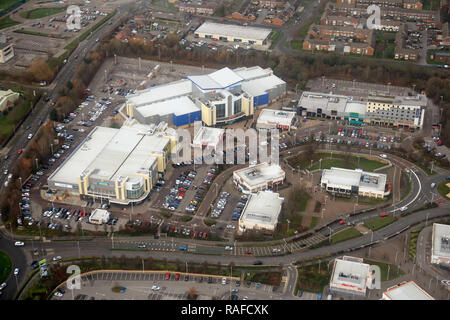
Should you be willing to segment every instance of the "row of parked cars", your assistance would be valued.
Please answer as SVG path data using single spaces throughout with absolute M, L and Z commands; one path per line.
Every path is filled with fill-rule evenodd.
M 186 192 L 189 188 L 193 181 L 197 173 L 196 171 L 192 170 L 193 171 L 185 172 L 181 173 L 170 190 L 170 193 L 166 197 L 165 203 L 163 205 L 164 208 L 171 210 L 177 209 L 180 203 L 184 197 Z
M 28 224 L 32 223 L 32 217 L 30 205 L 30 193 L 32 185 L 31 183 L 28 183 L 22 187 L 22 197 L 20 205 L 21 210 L 22 214 L 22 217 L 17 220 L 19 221 L 17 221 L 19 225 L 22 225 L 22 221 L 26 220 L 29 221 Z
M 237 221 L 240 217 L 243 210 L 248 200 L 248 196 L 244 195 L 242 195 L 241 198 L 236 206 L 236 207 L 233 212 L 232 221 Z
M 227 203 L 227 200 L 230 195 L 228 192 L 222 192 L 220 195 L 215 207 L 212 211 L 211 213 L 211 217 L 216 218 L 220 216 L 224 209 Z
M 197 238 L 202 239 L 206 239 L 208 235 L 207 232 L 204 232 L 197 230 L 196 231 L 184 228 L 185 229 L 178 228 L 174 225 L 168 225 L 167 228 L 167 233 L 171 233 L 183 235 L 187 237 Z M 179 249 L 183 251 L 185 250 L 181 249 Z
M 355 129 L 339 128 L 337 134 L 338 136 L 347 137 L 370 140 L 375 141 L 392 143 L 395 142 L 400 142 L 400 139 L 395 137 L 391 137 L 380 135 L 374 136 L 376 135 L 371 135 L 365 130 Z

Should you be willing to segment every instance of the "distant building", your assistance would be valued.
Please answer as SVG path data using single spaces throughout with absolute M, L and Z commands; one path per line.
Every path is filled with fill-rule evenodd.
M 330 169 L 326 169 L 322 170 L 322 174 L 320 182 L 321 187 L 332 194 L 351 196 L 353 195 L 378 198 L 382 198 L 390 193 L 389 189 L 386 192 L 386 181 L 387 177 L 385 174 L 381 174 L 370 172 L 366 172 L 359 169 L 353 170 L 333 167 Z
M 433 223 L 432 236 L 431 261 L 434 264 L 438 264 L 449 267 L 450 265 L 450 225 L 448 225 Z
M 263 230 L 271 232 L 275 230 L 284 201 L 284 199 L 280 197 L 278 193 L 267 191 L 260 191 L 257 193 L 251 195 L 244 208 L 240 217 L 238 231 L 242 233 L 249 230 Z
M 277 128 L 283 130 L 290 130 L 293 125 L 295 124 L 296 120 L 296 113 L 287 111 L 267 109 L 262 109 L 257 121 L 256 125 L 256 129 L 266 129 L 268 130 Z
M 275 186 L 283 183 L 285 178 L 285 172 L 280 166 L 275 164 L 262 163 L 256 165 L 234 171 L 233 176 L 234 183 L 242 187 L 242 193 L 253 193 L 270 188 L 275 188 Z
M 196 38 L 215 39 L 228 42 L 262 45 L 266 45 L 270 34 L 272 30 L 267 28 L 254 27 L 250 26 L 246 26 L 227 24 L 218 23 L 206 21 L 193 33 Z
M 382 299 L 380 300 L 436 300 L 432 296 L 423 289 L 413 281 L 408 281 L 410 282 L 405 282 L 400 284 L 396 286 L 390 287 L 387 291 L 383 292 Z
M 346 256 L 341 257 L 343 258 L 336 258 L 334 261 L 333 269 L 330 280 L 330 292 L 334 293 L 361 296 L 365 296 L 367 289 L 372 287 L 373 276 L 369 264 L 363 263 L 363 259 L 361 258 Z
M 2 111 L 8 108 L 9 106 L 14 104 L 19 98 L 19 93 L 17 93 L 9 89 L 10 90 L 0 90 L 0 111 Z
M 95 209 L 91 214 L 89 218 L 89 223 L 93 224 L 97 224 L 99 225 L 107 223 L 110 217 L 110 213 L 106 210 L 100 209 Z
M 14 57 L 14 52 L 13 45 L 10 43 L 0 43 L 0 63 L 5 63 Z
M 440 62 L 448 64 L 450 63 L 450 52 L 439 52 L 439 51 L 434 53 L 434 61 Z

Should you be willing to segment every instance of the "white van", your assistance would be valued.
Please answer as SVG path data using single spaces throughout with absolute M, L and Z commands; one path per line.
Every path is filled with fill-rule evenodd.
M 436 183 L 431 183 L 431 188 L 434 188 L 436 185 Z

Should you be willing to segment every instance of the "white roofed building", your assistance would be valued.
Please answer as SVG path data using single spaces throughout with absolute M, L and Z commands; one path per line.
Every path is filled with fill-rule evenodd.
M 229 124 L 254 114 L 254 109 L 259 106 L 263 106 L 285 94 L 286 90 L 286 83 L 275 75 L 270 68 L 264 69 L 258 66 L 249 68 L 239 68 L 235 70 L 224 68 L 208 74 L 189 76 L 185 79 L 161 85 L 138 91 L 126 97 L 126 112 L 128 116 L 144 124 L 156 124 L 162 121 L 167 122 L 170 126 L 179 127 L 201 120 L 205 125 L 210 126 Z
M 165 172 L 175 137 L 171 131 L 163 126 L 150 126 L 139 124 L 133 124 L 129 126 L 124 126 L 119 129 L 100 127 L 96 127 L 48 178 L 49 189 L 66 191 L 85 199 L 107 199 L 110 203 L 125 204 L 132 202 L 139 203 L 147 197 L 158 178 L 158 174 Z
M 448 225 L 433 223 L 432 236 L 431 259 L 431 263 L 438 264 L 449 267 L 450 265 L 450 225 Z
M 239 219 L 239 226 L 238 231 L 242 233 L 249 230 L 263 230 L 272 232 L 275 230 L 282 207 L 285 199 L 278 196 L 280 194 L 269 191 L 260 191 L 257 193 L 251 195 L 245 206 Z
M 242 189 L 242 193 L 253 193 L 270 188 L 274 189 L 278 185 L 283 183 L 285 179 L 285 172 L 279 165 L 271 163 L 271 164 L 265 162 L 260 164 L 237 170 L 233 172 L 233 179 L 235 184 L 239 185 Z
M 413 281 L 408 281 L 410 282 L 405 282 L 400 284 L 396 286 L 390 287 L 387 291 L 383 292 L 382 299 L 380 300 L 436 300 L 432 296 L 423 289 Z
M 214 39 L 235 43 L 241 43 L 263 45 L 267 43 L 270 34 L 272 30 L 268 28 L 262 28 L 258 27 L 227 24 L 206 21 L 193 33 L 196 38 Z
M 386 174 L 382 174 L 362 171 L 361 169 L 357 169 L 353 170 L 333 167 L 330 169 L 326 169 L 322 170 L 321 182 L 321 187 L 332 194 L 338 194 L 348 196 L 356 195 L 360 196 L 382 198 L 390 193 L 390 189 L 386 185 L 387 178 Z
M 341 258 L 334 259 L 333 271 L 330 280 L 330 290 L 332 293 L 351 294 L 349 295 L 365 296 L 367 289 L 372 287 L 372 273 L 369 264 L 363 263 L 363 259 L 349 256 L 344 256 Z
M 296 113 L 287 111 L 279 110 L 266 109 L 262 109 L 257 121 L 256 125 L 256 129 L 265 129 L 269 130 L 275 128 L 283 130 L 290 130 L 293 125 L 295 124 L 296 120 Z
M 89 223 L 94 224 L 102 224 L 107 223 L 110 217 L 110 213 L 106 210 L 102 209 L 95 209 L 91 214 L 89 217 Z
M 201 148 L 206 147 L 212 148 L 216 149 L 219 144 L 223 139 L 223 138 L 225 131 L 224 129 L 217 128 L 205 127 L 203 126 L 195 135 L 193 141 L 193 146 Z

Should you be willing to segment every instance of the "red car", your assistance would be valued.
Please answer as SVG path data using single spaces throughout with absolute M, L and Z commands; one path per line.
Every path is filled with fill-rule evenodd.
M 177 273 L 175 277 L 175 280 L 179 280 L 180 276 L 181 275 Z
M 76 55 L 75 54 L 74 59 L 77 59 L 78 57 L 78 55 Z
M 17 153 L 19 156 L 21 154 L 23 150 L 21 149 L 19 149 Z
M 253 253 L 251 251 L 247 250 L 246 249 L 246 254 L 252 255 L 251 254 Z
M 168 271 L 165 276 L 165 280 L 169 280 L 170 278 L 170 274 Z
M 194 237 L 198 237 L 199 233 L 199 231 L 195 231 L 194 236 Z
M 205 239 L 207 238 L 207 232 L 204 232 L 202 238 Z
M 388 215 L 388 213 L 382 213 L 381 212 L 380 217 L 387 217 Z
M 345 222 L 346 221 L 342 220 L 338 223 L 341 225 L 345 224 Z

